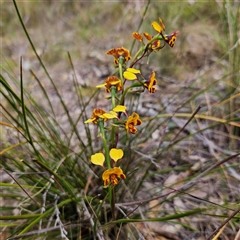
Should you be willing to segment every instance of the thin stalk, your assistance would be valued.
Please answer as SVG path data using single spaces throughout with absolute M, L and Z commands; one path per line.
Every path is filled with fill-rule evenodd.
M 111 134 L 110 136 L 110 140 L 112 147 L 116 147 L 118 142 L 118 127 L 115 126 L 115 123 L 118 121 L 115 119 L 113 119 L 114 126 L 112 126 Z M 111 88 L 111 96 L 112 104 L 112 108 L 113 110 L 116 106 L 116 89 L 113 85 Z
M 116 220 L 115 211 L 115 194 L 114 187 L 109 187 L 109 189 L 111 192 L 112 199 L 111 204 L 112 219 L 114 221 Z M 115 223 L 114 226 L 114 235 L 117 236 L 117 228 Z
M 117 87 L 113 86 L 111 88 L 111 95 L 112 109 L 116 107 L 116 88 Z
M 109 150 L 106 139 L 104 128 L 104 123 L 102 119 L 99 119 L 98 122 L 98 126 L 99 126 L 102 137 L 104 149 L 105 149 L 105 157 L 107 164 L 108 169 L 112 168 L 111 167 L 109 152 Z M 115 221 L 115 204 L 114 195 L 115 195 L 112 187 L 108 187 L 109 199 L 109 201 L 111 206 L 112 216 Z
M 38 151 L 35 147 L 35 145 L 34 144 L 29 130 L 28 123 L 26 115 L 24 99 L 23 83 L 22 66 L 22 56 L 20 59 L 20 82 L 21 98 L 21 103 L 23 119 L 26 131 L 27 137 L 27 141 L 29 142 L 37 156 L 39 156 L 40 159 L 42 159 L 42 157 Z
M 104 123 L 102 119 L 99 119 L 98 122 L 98 124 L 102 138 L 103 142 L 103 146 L 105 151 L 105 157 L 107 164 L 108 169 L 112 168 L 111 167 L 109 153 L 109 149 L 107 144 L 106 135 L 105 137 Z
M 147 13 L 149 5 L 150 5 L 150 1 L 152 0 L 148 0 L 147 4 L 146 5 L 145 9 L 140 22 L 137 28 L 137 32 L 138 32 L 143 23 L 145 17 Z M 133 49 L 135 44 L 136 40 L 134 40 L 130 49 L 130 51 L 131 53 Z
M 125 96 L 130 88 L 131 87 L 129 87 L 125 89 L 121 97 L 119 104 L 122 105 L 124 104 L 124 100 Z
M 118 61 L 119 59 L 119 65 L 118 63 L 119 68 L 120 69 L 118 69 L 121 82 L 122 87 L 124 87 L 123 84 L 123 68 L 122 68 L 124 61 L 124 57 L 120 56 L 122 57 L 119 57 Z
M 164 38 L 162 37 L 165 37 L 161 35 L 157 35 L 151 39 L 147 44 L 140 48 L 133 58 L 131 62 L 130 67 L 133 67 L 137 62 L 143 58 L 148 51 L 150 45 L 155 41 L 159 40 L 163 40 Z

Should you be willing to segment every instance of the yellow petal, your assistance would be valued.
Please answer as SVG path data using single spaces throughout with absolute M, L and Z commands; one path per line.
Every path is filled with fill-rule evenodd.
M 163 31 L 162 27 L 156 22 L 152 22 L 152 26 L 156 31 L 160 33 L 161 32 Z
M 109 112 L 111 113 L 107 113 L 103 114 L 104 118 L 111 119 L 118 117 L 117 116 L 117 114 L 115 112 L 111 111 Z
M 121 105 L 117 105 L 113 110 L 115 112 L 125 112 L 126 110 L 126 106 Z
M 140 73 L 140 70 L 133 68 L 127 68 L 127 71 L 133 73 L 138 74 L 136 73 Z
M 93 119 L 89 119 L 84 122 L 85 123 L 91 123 L 95 120 Z
M 93 164 L 103 166 L 103 164 L 105 160 L 105 156 L 101 153 L 97 153 L 91 156 L 91 161 Z
M 106 83 L 102 83 L 104 84 L 97 85 L 96 88 L 101 88 L 106 86 Z
M 112 148 L 110 151 L 110 156 L 115 162 L 122 158 L 123 157 L 123 153 L 122 149 L 120 149 Z
M 124 78 L 128 80 L 136 80 L 137 78 L 135 74 L 127 71 L 126 70 L 123 74 Z

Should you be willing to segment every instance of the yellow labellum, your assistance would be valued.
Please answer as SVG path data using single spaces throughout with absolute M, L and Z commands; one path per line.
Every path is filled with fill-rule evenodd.
M 109 153 L 111 158 L 116 162 L 117 161 L 123 157 L 123 153 L 122 149 L 119 149 L 113 148 L 109 151 L 111 152 Z

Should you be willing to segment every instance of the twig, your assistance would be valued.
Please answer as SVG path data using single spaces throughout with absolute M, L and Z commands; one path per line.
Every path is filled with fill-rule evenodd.
M 179 131 L 171 142 L 170 145 L 173 145 L 175 141 L 179 135 L 186 127 L 194 117 L 201 108 L 201 106 L 198 106 L 196 110 L 195 110 L 191 116 L 181 129 Z
M 212 238 L 217 232 L 221 231 L 222 228 L 235 216 L 240 212 L 240 209 L 239 209 L 235 211 L 230 215 L 230 217 L 225 220 L 208 238 L 205 239 L 208 240 L 212 239 Z
M 91 214 L 90 213 L 83 199 L 81 202 L 84 209 L 88 218 L 89 218 L 90 223 L 93 228 L 94 228 L 94 221 Z M 101 229 L 99 228 L 96 234 L 97 234 L 99 240 L 104 240 L 104 235 Z
M 41 206 L 36 200 L 31 197 L 28 193 L 18 182 L 12 175 L 13 174 L 9 173 L 6 169 L 2 169 L 15 181 L 13 182 L 17 182 L 16 183 L 27 196 L 39 206 Z

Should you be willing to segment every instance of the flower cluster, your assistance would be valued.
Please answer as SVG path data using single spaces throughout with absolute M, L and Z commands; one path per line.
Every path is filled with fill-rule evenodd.
M 105 187 L 117 185 L 120 179 L 125 179 L 126 176 L 121 168 L 117 166 L 118 162 L 124 155 L 123 150 L 116 148 L 118 143 L 118 136 L 121 131 L 126 131 L 127 134 L 136 134 L 138 130 L 137 126 L 141 125 L 142 121 L 137 112 L 128 115 L 127 108 L 124 104 L 125 97 L 127 93 L 136 87 L 142 87 L 143 91 L 146 89 L 151 94 L 155 93 L 157 83 L 156 74 L 153 70 L 148 77 L 145 77 L 140 70 L 134 67 L 139 61 L 148 56 L 153 52 L 157 52 L 163 48 L 166 42 L 169 46 L 173 47 L 175 43 L 178 31 L 168 35 L 164 33 L 165 26 L 160 18 L 158 22 L 152 22 L 152 27 L 157 33 L 154 37 L 145 31 L 143 34 L 136 32 L 132 33 L 133 38 L 141 43 L 141 47 L 136 53 L 134 57 L 132 57 L 129 50 L 123 47 L 113 48 L 105 53 L 114 57 L 114 65 L 117 69 L 116 73 L 106 78 L 105 82 L 95 87 L 98 88 L 105 88 L 105 92 L 110 93 L 111 107 L 109 112 L 99 108 L 94 109 L 91 118 L 85 121 L 85 123 L 92 123 L 98 125 L 103 142 L 103 149 L 104 154 L 101 152 L 96 153 L 91 156 L 91 162 L 104 168 L 105 170 L 102 175 L 102 179 Z M 111 128 L 105 128 L 104 125 L 107 120 L 112 120 Z M 106 130 L 110 131 L 109 138 L 106 137 Z M 109 152 L 109 144 L 111 148 Z
M 108 169 L 103 172 L 102 177 L 104 184 L 105 187 L 109 185 L 109 184 L 114 185 L 118 184 L 118 178 L 125 179 L 126 177 L 121 168 L 119 167 L 114 167 L 109 169 Z M 91 162 L 96 165 L 99 165 L 103 167 L 105 165 L 103 165 L 105 161 L 105 156 L 102 154 L 104 153 L 97 153 L 91 156 Z M 112 148 L 109 153 L 110 156 L 112 160 L 116 163 L 117 161 L 123 157 L 123 153 L 122 149 L 120 149 Z
M 164 47 L 164 46 L 165 45 L 161 46 L 161 40 L 162 40 L 172 47 L 174 47 L 177 35 L 178 35 L 178 31 L 176 31 L 172 34 L 171 35 L 163 34 L 163 33 L 165 30 L 165 26 L 161 18 L 159 18 L 159 23 L 157 22 L 152 22 L 152 26 L 154 29 L 158 34 L 154 36 L 151 36 L 149 33 L 145 32 L 144 32 L 142 37 L 142 35 L 137 32 L 134 32 L 132 35 L 135 39 L 139 41 L 145 46 L 147 46 L 146 50 L 150 52 L 154 51 L 158 51 Z M 143 36 L 147 39 L 147 45 L 144 44 Z

